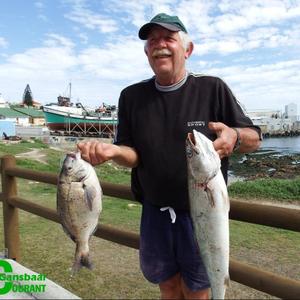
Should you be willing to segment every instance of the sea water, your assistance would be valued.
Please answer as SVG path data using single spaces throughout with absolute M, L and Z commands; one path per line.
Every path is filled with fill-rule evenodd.
M 268 151 L 275 153 L 273 152 L 284 154 L 292 154 L 296 153 L 299 154 L 300 152 L 300 136 L 297 136 L 293 137 L 281 137 L 277 138 L 273 137 L 269 138 L 265 138 L 262 142 L 261 146 L 259 150 Z

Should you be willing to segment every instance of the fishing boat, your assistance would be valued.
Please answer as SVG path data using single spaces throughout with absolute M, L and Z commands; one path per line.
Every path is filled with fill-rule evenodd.
M 71 97 L 58 96 L 58 103 L 51 103 L 43 106 L 43 111 L 45 115 L 46 124 L 50 131 L 60 134 L 69 135 L 77 135 L 88 136 L 93 135 L 107 137 L 113 137 L 115 133 L 117 122 L 117 110 L 116 106 L 103 103 L 99 109 L 94 110 L 85 107 L 79 102 L 74 105 L 70 102 Z

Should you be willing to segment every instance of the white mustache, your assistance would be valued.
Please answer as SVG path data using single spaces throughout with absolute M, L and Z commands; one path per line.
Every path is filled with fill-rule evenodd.
M 169 49 L 163 48 L 165 49 L 155 49 L 152 54 L 152 57 L 154 57 L 166 55 L 172 55 L 171 51 L 167 50 Z

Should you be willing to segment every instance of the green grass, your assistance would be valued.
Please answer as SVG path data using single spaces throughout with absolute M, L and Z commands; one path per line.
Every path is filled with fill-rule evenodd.
M 46 274 L 47 277 L 83 298 L 100 299 L 155 299 L 159 297 L 158 288 L 145 281 L 139 269 L 138 254 L 136 250 L 121 246 L 93 237 L 90 242 L 91 254 L 95 267 L 93 271 L 82 270 L 71 280 L 69 270 L 72 264 L 75 246 L 63 231 L 60 225 L 20 210 L 21 263 L 37 272 Z M 231 256 L 270 271 L 300 280 L 300 275 L 298 271 L 300 247 L 300 237 L 299 233 L 235 221 L 230 221 L 230 232 Z M 130 206 L 133 202 L 108 197 L 104 197 L 104 205 L 100 220 L 100 224 L 112 225 L 123 230 L 138 232 L 141 207 L 140 205 Z M 56 187 L 51 185 L 18 179 L 18 190 L 20 195 L 38 204 L 55 209 L 56 198 Z M 240 298 L 241 291 L 229 291 L 228 295 L 232 298 Z M 253 296 L 253 291 L 246 291 L 245 297 Z M 254 292 L 257 298 L 264 298 L 260 293 Z M 3 234 L 1 234 L 1 243 L 3 246 Z
M 119 184 L 129 185 L 130 183 L 130 169 L 121 167 L 115 164 L 110 162 L 107 162 L 103 164 L 95 167 L 96 172 L 101 181 L 105 181 L 114 183 Z
M 104 201 L 103 210 L 100 221 L 105 224 L 109 224 L 114 226 L 123 228 L 124 230 L 128 230 L 136 232 L 139 232 L 139 223 L 141 212 L 141 205 L 138 203 L 130 201 L 117 199 L 117 198 L 108 197 L 104 197 Z
M 5 154 L 9 154 L 14 155 L 32 150 L 33 149 L 45 149 L 49 148 L 48 146 L 41 141 L 39 140 L 33 140 L 29 141 L 22 141 L 18 143 L 0 143 L 0 152 L 1 156 Z
M 94 271 L 82 270 L 74 277 L 70 279 L 70 270 L 73 260 L 75 245 L 63 231 L 60 225 L 23 211 L 19 211 L 19 227 L 21 243 L 21 263 L 37 272 L 45 274 L 50 279 L 83 298 L 96 299 L 159 299 L 159 292 L 157 287 L 147 282 L 143 277 L 139 268 L 138 251 L 93 237 L 90 242 L 90 250 L 94 266 Z M 279 274 L 300 280 L 299 266 L 300 240 L 300 233 L 236 221 L 230 221 L 230 235 L 231 257 L 235 258 Z M 138 232 L 140 220 L 141 208 L 139 203 L 105 196 L 103 200 L 103 210 L 100 217 L 100 224 L 111 225 L 123 230 Z M 289 195 L 290 199 L 299 199 L 299 181 L 285 180 L 280 181 L 274 180 L 257 181 L 253 182 L 241 182 L 235 183 L 229 188 L 230 194 L 240 198 L 254 197 L 252 192 L 260 188 L 255 197 L 269 198 L 273 199 L 273 190 L 277 190 L 274 194 Z M 56 190 L 55 186 L 28 180 L 18 179 L 18 195 L 36 203 L 56 210 Z M 37 144 L 43 152 L 47 154 L 46 164 L 27 159 L 17 159 L 17 166 L 56 173 L 60 170 L 60 163 L 63 153 Z M 96 168 L 100 181 L 109 181 L 114 183 L 129 184 L 130 180 L 130 172 L 113 164 L 107 163 Z M 228 293 L 228 298 L 268 298 L 268 296 L 233 283 Z M 28 143 L 21 143 L 17 153 L 30 151 L 34 144 Z M 10 153 L 16 150 L 14 145 L 4 147 L 0 142 L 0 153 Z M 3 233 L 3 226 L 0 226 L 0 252 L 4 248 Z M 0 213 L 0 221 L 3 225 L 2 217 Z
M 236 182 L 229 186 L 229 194 L 234 197 L 253 198 L 275 199 L 278 200 L 300 200 L 300 177 L 295 179 L 260 179 L 252 181 Z

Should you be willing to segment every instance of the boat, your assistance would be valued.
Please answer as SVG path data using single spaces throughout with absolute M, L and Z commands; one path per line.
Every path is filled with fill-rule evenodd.
M 108 105 L 103 103 L 101 107 L 95 110 L 85 107 L 79 102 L 74 105 L 71 101 L 71 97 L 58 96 L 58 103 L 51 103 L 43 106 L 43 111 L 45 115 L 46 126 L 49 128 L 51 134 L 85 136 L 114 137 L 118 120 L 117 119 L 117 107 L 113 105 Z

